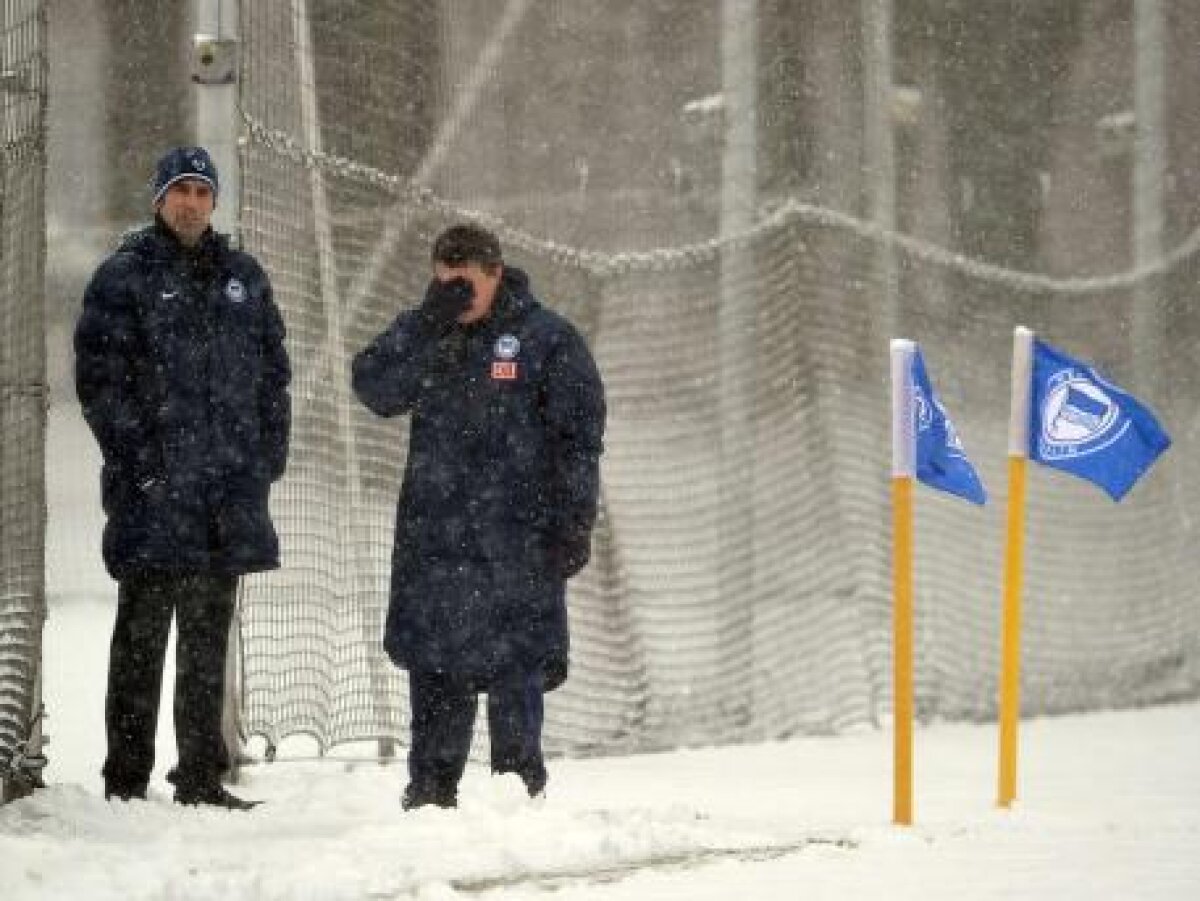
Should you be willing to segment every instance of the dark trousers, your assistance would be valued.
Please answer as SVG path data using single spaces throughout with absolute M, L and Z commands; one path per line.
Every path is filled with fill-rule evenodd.
M 541 674 L 520 672 L 503 674 L 484 684 L 439 673 L 410 672 L 411 737 L 409 772 L 412 782 L 452 787 L 457 786 L 468 760 L 479 692 L 486 692 L 492 771 L 496 773 L 515 772 L 528 782 L 532 779 L 544 781 L 545 772 L 541 741 L 544 706 Z
M 106 705 L 107 757 L 102 771 L 108 786 L 122 790 L 144 791 L 154 765 L 156 729 L 164 661 L 172 614 L 176 617 L 177 634 L 174 714 L 179 764 L 169 778 L 177 785 L 212 785 L 231 764 L 221 731 L 227 641 L 235 604 L 237 577 L 211 574 L 144 574 L 121 581 L 119 588 L 118 607 L 111 645 Z

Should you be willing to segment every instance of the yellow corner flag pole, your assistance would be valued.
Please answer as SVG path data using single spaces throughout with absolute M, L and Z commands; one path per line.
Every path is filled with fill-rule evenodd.
M 1009 436 L 1009 485 L 1004 573 L 999 726 L 999 775 L 998 806 L 1009 809 L 1016 797 L 1019 713 L 1020 709 L 1020 644 L 1024 538 L 1026 470 L 1029 442 L 1033 332 L 1019 325 L 1014 331 Z
M 915 469 L 915 439 L 913 420 L 911 368 L 916 346 L 911 340 L 895 339 L 891 343 L 892 421 L 893 579 L 894 621 L 893 671 L 894 681 L 894 771 L 893 822 L 898 825 L 911 825 L 913 821 L 912 785 L 913 741 L 913 488 Z

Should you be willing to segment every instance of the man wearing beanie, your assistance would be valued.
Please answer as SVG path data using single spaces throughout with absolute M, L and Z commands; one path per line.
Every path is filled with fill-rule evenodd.
M 408 672 L 412 732 L 403 808 L 453 807 L 470 749 L 479 693 L 486 693 L 492 772 L 518 774 L 530 796 L 541 796 L 548 780 L 542 752 L 543 695 L 567 679 L 569 643 L 565 582 L 587 565 L 597 508 L 605 406 L 602 382 L 584 339 L 569 322 L 536 300 L 525 272 L 504 262 L 497 236 L 475 224 L 448 228 L 433 242 L 432 275 L 420 305 L 404 312 L 353 361 L 353 387 L 361 401 L 379 416 L 411 415 L 408 455 L 396 524 L 390 602 L 383 645 L 393 661 Z
M 252 256 L 233 247 L 209 225 L 218 195 L 218 174 L 208 153 L 201 147 L 175 147 L 158 163 L 153 184 L 154 223 L 127 234 L 115 252 L 99 266 L 86 290 L 75 337 L 77 396 L 104 457 L 100 491 L 107 520 L 102 542 L 105 565 L 118 584 L 118 603 L 111 645 L 106 703 L 107 756 L 103 769 L 107 799 L 144 799 L 155 758 L 154 742 L 165 650 L 172 616 L 176 619 L 177 647 L 174 714 L 179 762 L 169 775 L 177 803 L 243 810 L 254 806 L 228 793 L 219 780 L 231 763 L 221 732 L 226 650 L 239 576 L 279 566 L 279 542 L 268 512 L 269 489 L 285 469 L 290 425 L 289 363 L 284 346 L 284 326 L 266 274 Z

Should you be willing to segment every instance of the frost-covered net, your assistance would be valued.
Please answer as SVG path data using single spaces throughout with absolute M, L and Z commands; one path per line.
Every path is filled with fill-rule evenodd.
M 756 14 L 753 156 L 737 152 L 723 5 L 686 2 L 259 2 L 243 5 L 243 237 L 269 269 L 287 320 L 296 379 L 293 454 L 275 506 L 286 555 L 283 571 L 248 581 L 242 625 L 245 726 L 273 744 L 294 733 L 311 733 L 322 744 L 407 733 L 404 681 L 381 654 L 394 506 L 404 462 L 405 423 L 376 419 L 350 397 L 348 359 L 423 290 L 430 239 L 447 224 L 474 215 L 498 230 L 510 260 L 531 272 L 537 294 L 572 318 L 589 338 L 606 382 L 610 415 L 593 564 L 571 584 L 572 679 L 548 700 L 547 744 L 556 751 L 582 753 L 752 739 L 876 722 L 891 709 L 887 339 L 901 334 L 921 341 L 935 382 L 992 494 L 985 511 L 923 491 L 917 520 L 917 704 L 922 715 L 969 719 L 995 716 L 1011 331 L 1019 323 L 1104 368 L 1156 407 L 1177 444 L 1122 506 L 1062 475 L 1032 472 L 1029 485 L 1023 709 L 1033 713 L 1155 702 L 1200 693 L 1200 607 L 1195 600 L 1196 360 L 1200 323 L 1188 309 L 1199 268 L 1194 212 L 1167 196 L 1163 249 L 1133 277 L 1130 253 L 1129 155 L 1119 117 L 1092 127 L 1096 105 L 1115 91 L 1092 77 L 1132 51 L 1133 25 L 1090 14 L 1043 12 L 1048 21 L 1007 20 L 1017 61 L 990 81 L 971 45 L 1000 41 L 995 28 L 971 31 L 922 4 L 898 4 L 894 72 L 913 86 L 889 95 L 896 229 L 922 241 L 879 229 L 878 172 L 864 138 L 868 29 L 855 4 L 746 3 Z M 750 170 L 753 217 L 743 220 L 725 188 Z M 1193 176 L 1167 156 L 1177 187 Z M 1129 33 L 1114 51 L 1113 27 Z
M 38 0 L 3 0 L 0 4 L 0 374 L 0 794 L 11 788 L 25 752 L 38 752 L 35 733 L 42 626 L 45 615 L 43 556 L 45 505 L 43 473 L 46 395 L 42 295 L 44 252 L 43 182 L 45 161 L 44 115 L 46 91 L 45 12 Z

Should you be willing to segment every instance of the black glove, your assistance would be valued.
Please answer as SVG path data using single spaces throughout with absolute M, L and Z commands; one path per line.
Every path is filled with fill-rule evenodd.
M 550 655 L 542 664 L 543 684 L 543 692 L 552 692 L 563 684 L 567 679 L 569 668 L 569 663 L 566 653 Z
M 454 323 L 458 316 L 468 309 L 474 294 L 473 285 L 464 277 L 457 277 L 443 282 L 435 278 L 431 280 L 426 290 L 424 298 L 418 310 L 418 315 L 426 327 L 437 334 L 445 333 Z

